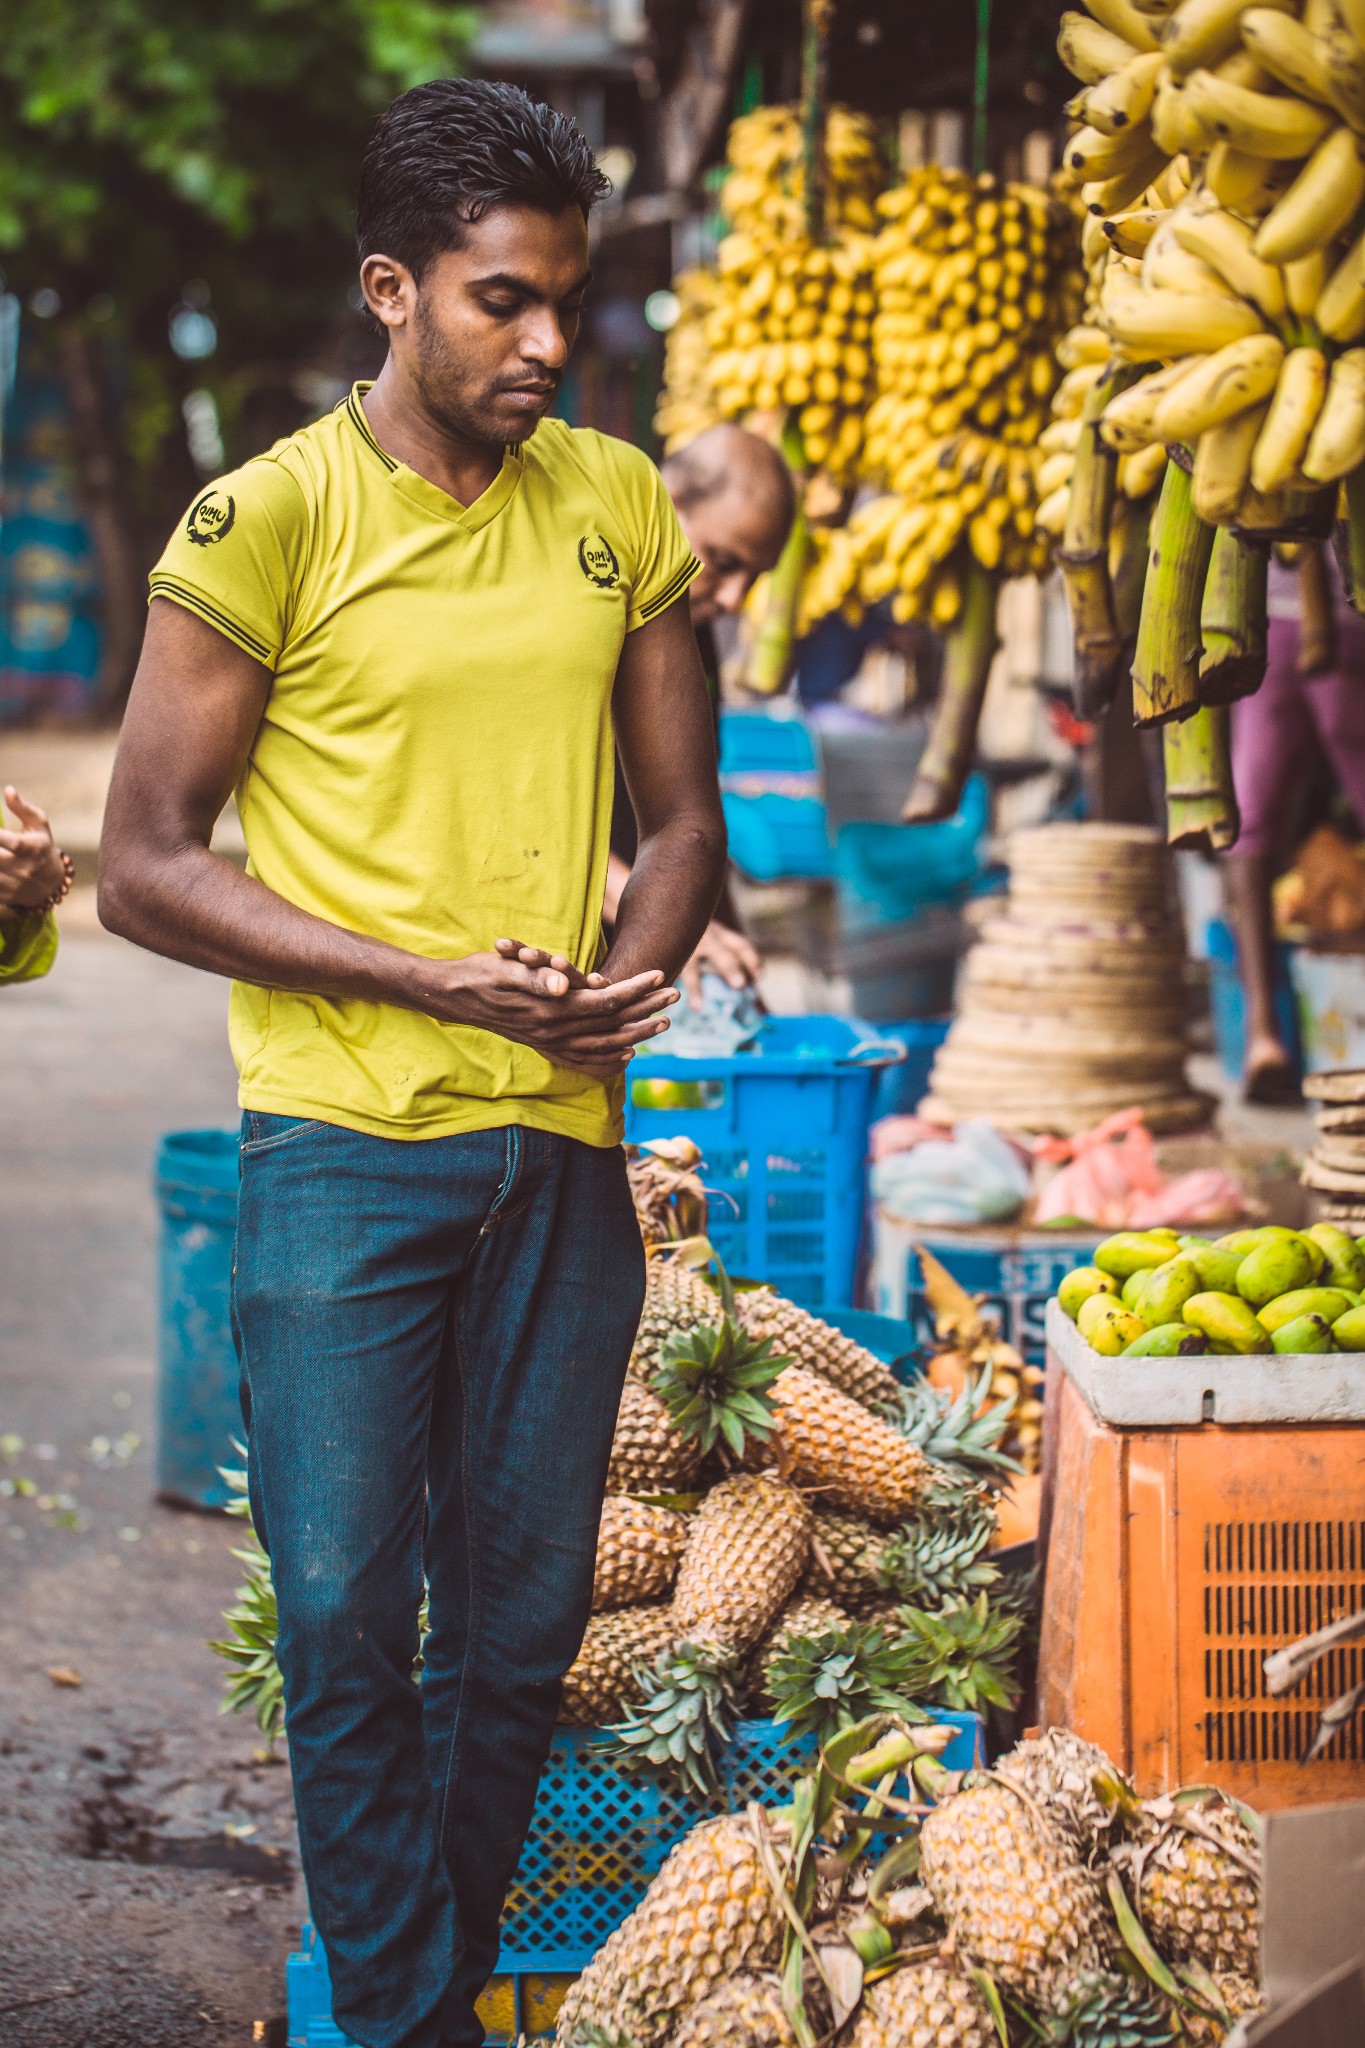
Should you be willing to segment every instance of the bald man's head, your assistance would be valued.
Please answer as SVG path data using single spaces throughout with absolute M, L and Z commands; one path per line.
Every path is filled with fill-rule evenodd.
M 662 473 L 690 545 L 703 566 L 691 587 L 692 616 L 698 624 L 713 619 L 719 612 L 737 612 L 756 577 L 776 564 L 796 509 L 794 487 L 785 460 L 770 443 L 735 424 L 713 426 L 664 461 Z

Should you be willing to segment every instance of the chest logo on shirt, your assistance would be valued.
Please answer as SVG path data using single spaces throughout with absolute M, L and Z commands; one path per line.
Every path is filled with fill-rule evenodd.
M 212 489 L 203 495 L 190 512 L 186 528 L 188 539 L 196 545 L 208 545 L 223 540 L 235 522 L 235 501 L 231 495 L 218 489 Z
M 583 536 L 578 545 L 578 560 L 583 573 L 591 583 L 600 588 L 611 589 L 616 587 L 620 578 L 619 562 L 608 541 L 599 533 Z

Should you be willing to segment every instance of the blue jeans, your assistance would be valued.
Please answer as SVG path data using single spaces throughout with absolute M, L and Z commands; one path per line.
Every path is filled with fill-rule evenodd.
M 234 1295 L 253 1518 L 272 1562 L 280 1612 L 279 1645 L 302 1858 L 312 1913 L 330 1962 L 336 2024 L 365 2048 L 475 2048 L 484 2036 L 473 2006 L 496 1963 L 499 1914 L 519 1856 L 556 1717 L 562 1676 L 576 1655 L 590 1610 L 596 1537 L 617 1407 L 643 1297 L 643 1254 L 621 1154 L 516 1126 L 415 1142 L 381 1139 L 318 1122 L 248 1111 L 244 1117 Z M 420 1687 L 412 1679 L 424 1569 L 431 1605 Z

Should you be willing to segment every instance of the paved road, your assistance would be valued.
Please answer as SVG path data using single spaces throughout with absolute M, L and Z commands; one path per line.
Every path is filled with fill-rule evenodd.
M 51 979 L 0 993 L 0 1178 L 0 1441 L 0 1477 L 0 2021 L 3 2048 L 244 2048 L 255 2039 L 282 2041 L 283 1961 L 304 1906 L 296 1882 L 266 1886 L 241 1869 L 167 1867 L 165 1856 L 263 1861 L 261 1847 L 294 1853 L 286 1769 L 253 1761 L 260 1741 L 250 1724 L 218 1717 L 222 1667 L 204 1648 L 237 1581 L 233 1523 L 163 1509 L 151 1501 L 155 1319 L 155 1216 L 149 1169 L 156 1136 L 170 1128 L 234 1120 L 234 1082 L 225 1042 L 225 985 L 90 931 L 88 907 L 78 904 Z M 79 1687 L 54 1683 L 52 1669 L 79 1674 Z M 9 1490 L 31 1480 L 37 1495 Z

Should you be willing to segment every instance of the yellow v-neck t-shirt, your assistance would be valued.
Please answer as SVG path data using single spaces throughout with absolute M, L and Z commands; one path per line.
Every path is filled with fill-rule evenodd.
M 565 954 L 586 972 L 598 962 L 614 774 L 611 692 L 624 637 L 681 597 L 698 570 L 656 468 L 638 449 L 546 418 L 469 508 L 383 452 L 368 427 L 357 387 L 335 411 L 214 484 L 194 504 L 151 575 L 150 590 L 191 610 L 272 671 L 273 683 L 237 796 L 252 872 L 285 899 L 326 920 L 434 959 L 488 950 L 504 934 Z M 621 1140 L 622 1085 L 600 1083 L 488 1031 L 444 1023 L 395 1005 L 274 991 L 238 981 L 231 987 L 230 1034 L 244 1108 L 320 1119 L 377 1135 L 411 1139 L 519 1123 L 606 1147 Z

